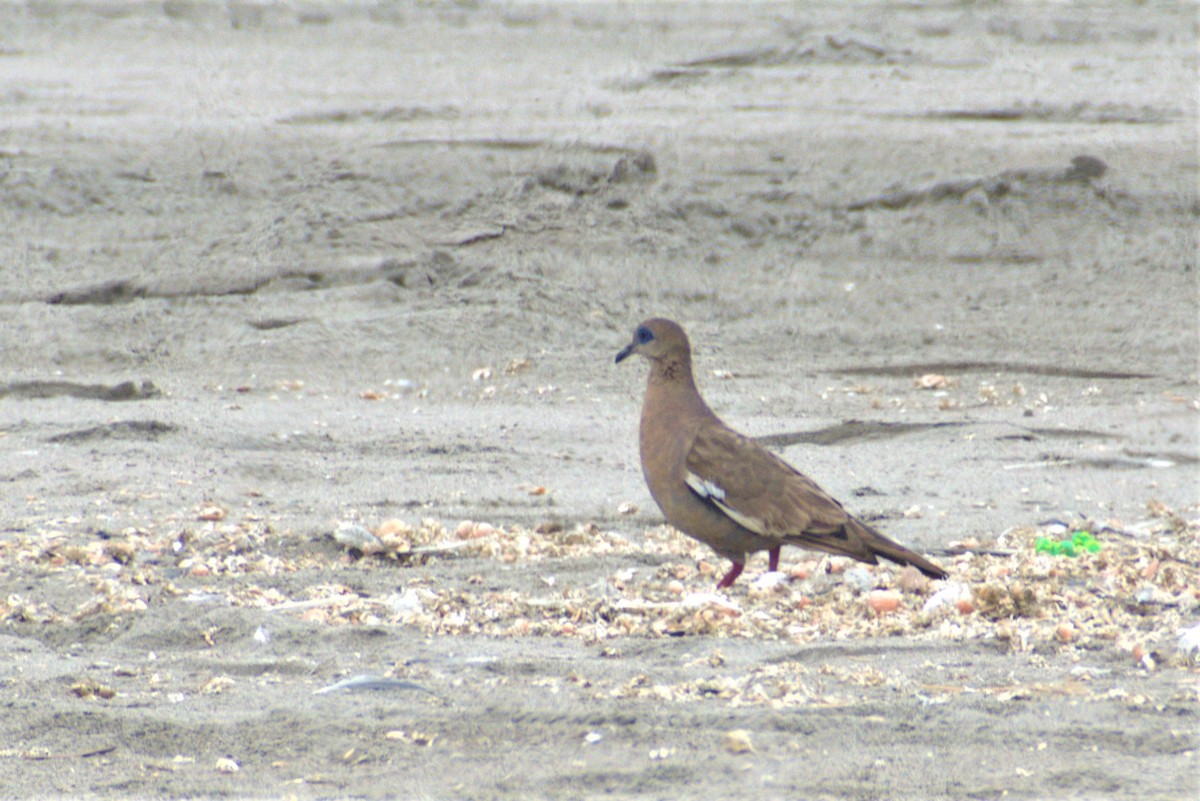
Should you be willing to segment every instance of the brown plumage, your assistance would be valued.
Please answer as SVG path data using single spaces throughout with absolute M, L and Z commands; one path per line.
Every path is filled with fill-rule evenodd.
M 727 427 L 707 406 L 694 384 L 689 341 L 679 325 L 667 319 L 650 319 L 637 326 L 632 342 L 615 357 L 618 363 L 633 354 L 644 356 L 651 364 L 641 415 L 640 448 L 643 472 L 652 495 L 669 523 L 734 563 L 717 588 L 732 586 L 750 553 L 768 550 L 770 570 L 776 570 L 783 543 L 850 557 L 875 565 L 879 558 L 913 566 L 931 578 L 946 578 L 945 570 L 896 543 L 847 513 L 841 504 L 804 475 L 755 442 Z

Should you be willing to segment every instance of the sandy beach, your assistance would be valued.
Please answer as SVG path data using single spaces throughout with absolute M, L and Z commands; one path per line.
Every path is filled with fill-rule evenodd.
M 1183 798 L 1200 793 L 1200 632 L 1200 503 L 1200 301 L 1196 7 L 1176 4 L 398 3 L 121 2 L 13 2 L 0 7 L 0 342 L 0 798 L 924 798 Z M 760 554 L 731 591 L 711 594 L 727 563 L 664 525 L 641 476 L 636 439 L 645 365 L 612 362 L 639 320 L 676 318 L 691 334 L 700 388 L 719 415 L 813 477 L 857 515 L 951 571 L 945 583 L 785 549 L 782 582 L 771 582 Z M 1055 557 L 1036 548 L 1089 533 L 1100 549 Z M 895 612 L 872 608 L 875 592 L 899 597 Z

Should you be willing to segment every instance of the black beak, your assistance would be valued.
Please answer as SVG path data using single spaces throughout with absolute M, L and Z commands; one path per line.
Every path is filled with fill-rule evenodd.
M 615 359 L 615 363 L 619 363 L 632 354 L 634 348 L 634 344 L 630 343 L 617 354 Z

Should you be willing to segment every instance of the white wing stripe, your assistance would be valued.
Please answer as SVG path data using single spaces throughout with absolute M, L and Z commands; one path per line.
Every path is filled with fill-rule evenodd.
M 745 515 L 741 513 L 717 499 L 713 499 L 715 504 L 727 515 L 743 527 L 757 534 L 764 536 L 771 536 L 767 530 L 765 523 L 761 520 Z
M 737 523 L 747 529 L 762 536 L 769 536 L 765 523 L 761 520 L 742 514 L 724 502 L 726 493 L 720 486 L 689 471 L 685 475 L 685 483 L 700 497 L 710 500 L 723 512 Z
M 691 489 L 703 498 L 707 498 L 717 501 L 725 499 L 725 492 L 715 483 L 702 478 L 689 471 L 686 474 L 685 481 Z

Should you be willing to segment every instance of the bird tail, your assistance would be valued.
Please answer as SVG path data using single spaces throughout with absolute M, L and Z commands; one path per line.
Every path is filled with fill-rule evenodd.
M 925 558 L 905 548 L 898 543 L 886 537 L 872 527 L 851 517 L 846 527 L 849 540 L 854 540 L 873 557 L 881 557 L 892 562 L 903 565 L 911 565 L 928 577 L 936 579 L 945 579 L 949 575 L 944 569 Z M 877 559 L 871 558 L 864 560 L 875 563 Z

